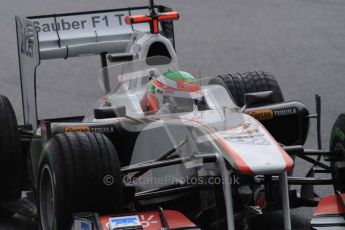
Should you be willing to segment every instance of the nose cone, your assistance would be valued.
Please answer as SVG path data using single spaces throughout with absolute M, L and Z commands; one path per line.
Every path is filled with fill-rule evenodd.
M 242 125 L 236 128 L 217 132 L 214 134 L 215 138 L 224 151 L 224 155 L 233 168 L 241 173 L 249 175 L 255 175 L 272 174 L 291 170 L 294 165 L 293 161 L 291 158 L 280 146 L 268 132 L 257 120 L 246 115 L 242 115 L 245 116 L 246 122 Z

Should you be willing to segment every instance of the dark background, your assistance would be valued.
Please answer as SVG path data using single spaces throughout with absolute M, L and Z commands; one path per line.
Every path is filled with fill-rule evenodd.
M 344 21 L 345 17 L 345 2 L 341 0 L 184 0 L 162 1 L 156 3 L 168 5 L 181 12 L 181 20 L 175 24 L 177 50 L 181 69 L 192 72 L 200 70 L 204 76 L 213 76 L 218 74 L 263 70 L 275 74 L 282 88 L 286 100 L 300 100 L 314 113 L 314 94 L 321 94 L 323 103 L 322 132 L 324 148 L 328 148 L 331 127 L 338 114 L 344 111 L 345 35 Z M 0 93 L 9 97 L 13 104 L 17 113 L 18 120 L 22 122 L 21 102 L 14 15 L 27 16 L 45 14 L 127 7 L 147 4 L 146 0 L 137 1 L 131 0 L 78 0 L 1 0 L 0 8 Z M 79 111 L 87 112 L 87 106 L 99 96 L 97 77 L 100 68 L 98 57 L 86 57 L 78 60 L 74 59 L 43 62 L 38 71 L 38 91 L 39 111 L 41 117 L 54 117 L 68 115 L 78 115 Z M 281 212 L 277 212 L 256 220 L 255 229 L 282 229 Z M 308 229 L 312 208 L 300 208 L 292 212 L 293 229 Z M 16 218 L 9 220 L 0 220 L 0 229 L 37 229 L 27 220 Z M 314 122 L 312 123 L 311 130 L 307 143 L 308 148 L 316 146 Z M 297 160 L 296 175 L 304 175 L 309 165 Z M 323 195 L 331 192 L 330 188 L 317 188 L 318 192 Z

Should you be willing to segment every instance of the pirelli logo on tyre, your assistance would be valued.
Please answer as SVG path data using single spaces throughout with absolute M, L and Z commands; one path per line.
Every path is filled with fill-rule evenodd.
M 91 131 L 90 127 L 84 126 L 79 126 L 75 127 L 67 127 L 63 130 L 66 132 L 89 132 Z
M 249 115 L 253 117 L 258 120 L 262 121 L 265 120 L 269 120 L 273 119 L 274 115 L 272 110 L 257 110 L 259 111 L 254 111 L 249 113 Z

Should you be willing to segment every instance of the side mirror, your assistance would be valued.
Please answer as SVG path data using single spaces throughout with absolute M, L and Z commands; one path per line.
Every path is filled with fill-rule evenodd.
M 94 117 L 97 119 L 105 119 L 109 118 L 124 117 L 126 116 L 126 107 L 124 106 L 120 106 L 122 107 L 115 107 L 117 108 L 110 107 L 100 108 L 94 109 Z
M 273 96 L 273 91 L 261 91 L 263 92 L 247 93 L 244 96 L 244 102 L 247 107 L 249 107 L 259 105 L 274 103 Z
M 108 61 L 112 63 L 116 62 L 120 62 L 133 61 L 134 57 L 135 56 L 131 53 L 124 53 L 122 54 L 112 54 L 108 55 Z

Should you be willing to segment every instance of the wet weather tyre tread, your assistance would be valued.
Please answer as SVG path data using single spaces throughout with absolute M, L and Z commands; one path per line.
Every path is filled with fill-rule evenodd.
M 331 134 L 330 147 L 330 151 L 333 152 L 337 150 L 339 151 L 339 156 L 331 156 L 330 159 L 330 163 L 332 170 L 332 177 L 334 181 L 335 181 L 333 186 L 335 190 L 339 191 L 343 193 L 345 192 L 345 169 L 341 170 L 336 170 L 337 166 L 343 165 L 344 167 L 345 163 L 345 113 L 339 115 L 333 126 Z
M 252 72 L 232 74 L 220 75 L 210 80 L 209 84 L 216 84 L 224 86 L 227 90 L 229 94 L 233 99 L 236 104 L 241 108 L 244 104 L 244 94 L 249 93 L 265 91 L 273 91 L 273 102 L 276 103 L 283 102 L 284 98 L 280 87 L 275 77 L 271 74 L 261 71 L 257 72 Z
M 54 187 L 55 198 L 54 219 L 54 230 L 58 230 L 69 229 L 72 213 L 81 212 L 94 212 L 101 213 L 121 211 L 123 207 L 123 188 L 121 176 L 120 165 L 117 153 L 111 141 L 103 134 L 86 132 L 82 133 L 67 133 L 55 135 L 47 144 L 43 152 L 43 159 L 40 165 L 39 182 L 41 178 L 43 167 L 48 166 L 55 178 Z M 113 178 L 113 184 L 106 184 L 103 179 L 108 176 Z M 41 191 L 41 186 L 39 186 L 39 194 Z
M 20 141 L 18 133 L 18 128 L 16 116 L 12 106 L 10 102 L 7 97 L 0 95 L 0 188 L 0 202 L 5 202 L 17 200 L 21 197 L 22 182 L 23 176 L 23 159 L 20 145 Z M 12 216 L 13 213 L 2 208 L 0 208 L 0 217 L 5 217 Z

